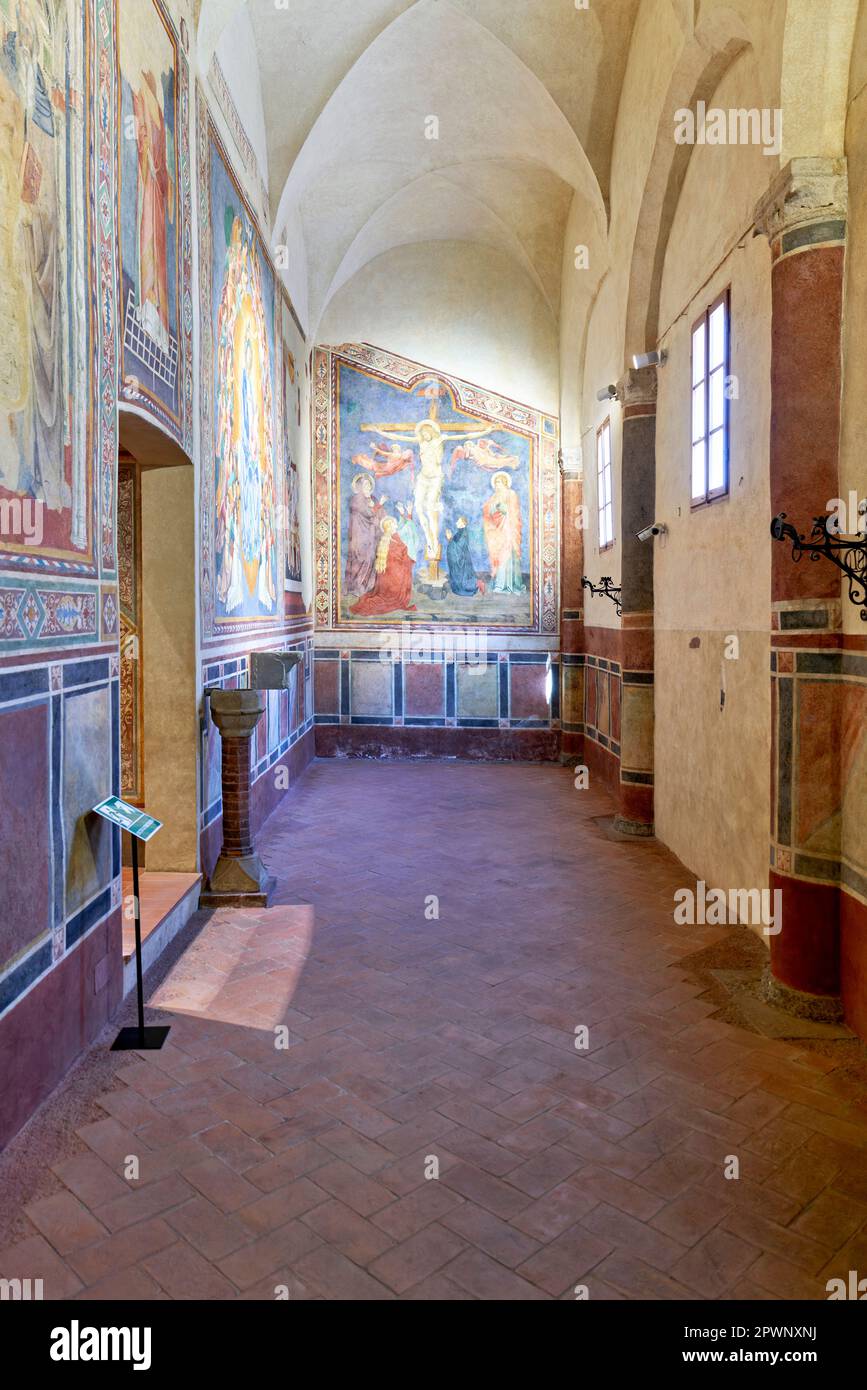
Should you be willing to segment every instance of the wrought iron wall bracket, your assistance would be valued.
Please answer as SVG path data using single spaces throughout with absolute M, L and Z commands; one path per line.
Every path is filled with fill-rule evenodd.
M 861 608 L 860 619 L 867 623 L 867 533 L 857 536 L 848 536 L 835 533 L 829 529 L 830 515 L 815 517 L 811 536 L 809 540 L 785 519 L 787 514 L 783 512 L 774 517 L 771 524 L 771 535 L 775 540 L 791 543 L 793 560 L 798 563 L 805 553 L 814 562 L 822 558 L 829 560 L 847 577 L 849 600 Z
M 590 579 L 585 576 L 582 579 L 582 586 L 587 589 L 595 596 L 603 596 L 615 603 L 617 615 L 622 616 L 621 603 L 622 588 L 613 585 L 611 577 L 602 577 L 599 586 L 595 586 Z

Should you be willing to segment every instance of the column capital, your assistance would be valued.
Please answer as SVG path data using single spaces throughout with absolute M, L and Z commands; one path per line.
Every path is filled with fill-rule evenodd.
M 583 450 L 580 444 L 559 449 L 558 462 L 561 478 L 565 481 L 582 481 L 584 476 L 583 463 Z
M 204 692 L 209 695 L 211 716 L 224 739 L 251 739 L 257 725 L 266 708 L 266 697 L 264 691 L 252 689 L 228 689 L 212 688 Z
M 637 369 L 630 367 L 617 383 L 617 397 L 624 408 L 639 406 L 655 407 L 657 401 L 658 385 L 658 370 L 654 365 Z
M 755 207 L 755 233 L 766 236 L 771 243 L 788 234 L 815 224 L 845 224 L 848 214 L 848 183 L 846 158 L 796 157 L 789 161 L 780 171 Z M 841 229 L 822 240 L 842 240 L 843 233 Z

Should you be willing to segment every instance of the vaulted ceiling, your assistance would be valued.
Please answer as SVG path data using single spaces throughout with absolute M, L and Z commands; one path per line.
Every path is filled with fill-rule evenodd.
M 604 223 L 617 104 L 638 0 L 594 0 L 586 10 L 567 0 L 286 0 L 202 0 L 198 54 L 204 67 L 230 26 L 250 23 L 258 59 L 268 156 L 267 179 L 276 238 L 285 238 L 294 252 L 290 280 L 312 332 L 331 297 L 371 260 L 409 242 L 466 241 L 505 251 L 536 286 L 556 319 L 559 312 L 564 233 L 574 199 L 584 204 L 588 226 Z

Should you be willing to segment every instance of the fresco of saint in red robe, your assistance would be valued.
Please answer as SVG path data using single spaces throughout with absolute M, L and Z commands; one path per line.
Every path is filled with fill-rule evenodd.
M 501 471 L 492 478 L 493 495 L 483 505 L 483 528 L 490 561 L 491 582 L 489 588 L 495 592 L 522 594 L 525 590 L 522 574 L 521 559 L 522 527 L 519 497 L 512 488 L 509 475 Z
M 416 611 L 416 606 L 412 602 L 412 587 L 413 561 L 404 542 L 396 535 L 397 524 L 393 517 L 385 517 L 382 522 L 383 537 L 377 548 L 375 567 L 375 580 L 373 589 L 362 597 L 351 609 L 352 615 L 361 616 L 381 615 L 399 611 Z

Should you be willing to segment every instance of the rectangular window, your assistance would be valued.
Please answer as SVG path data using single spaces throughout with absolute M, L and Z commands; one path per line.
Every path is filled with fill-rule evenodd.
M 727 288 L 709 307 L 692 328 L 692 428 L 691 499 L 694 507 L 729 493 L 729 442 L 730 292 Z
M 614 545 L 613 490 L 611 452 L 611 435 L 610 420 L 606 420 L 597 432 L 597 492 L 599 547 L 602 551 Z

